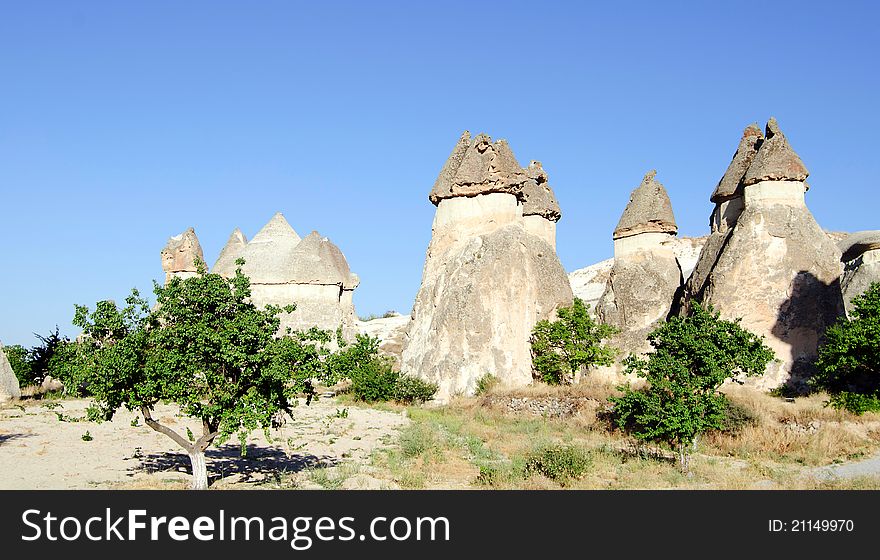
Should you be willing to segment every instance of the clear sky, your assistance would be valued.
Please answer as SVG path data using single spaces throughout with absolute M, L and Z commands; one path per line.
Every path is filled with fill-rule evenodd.
M 219 2 L 26 1 L 0 3 L 0 220 L 3 259 L 0 271 L 0 341 L 36 345 L 33 333 L 48 333 L 57 324 L 70 336 L 74 305 L 110 298 L 121 301 L 133 286 L 150 294 L 153 280 L 163 279 L 159 253 L 168 237 L 194 226 L 210 265 L 235 226 L 250 238 L 279 210 L 302 236 L 315 229 L 337 243 L 362 281 L 354 296 L 359 316 L 394 309 L 408 314 L 419 285 L 434 210 L 426 195 L 463 129 L 507 139 L 521 164 L 541 159 L 564 212 L 558 230 L 558 254 L 568 272 L 612 256 L 611 233 L 633 189 L 652 167 L 670 194 L 681 235 L 707 234 L 711 193 L 729 162 L 745 125 L 774 116 L 811 172 L 807 203 L 821 225 L 830 230 L 879 229 L 877 182 L 880 172 L 877 3 L 737 2 L 720 7 L 713 2 Z

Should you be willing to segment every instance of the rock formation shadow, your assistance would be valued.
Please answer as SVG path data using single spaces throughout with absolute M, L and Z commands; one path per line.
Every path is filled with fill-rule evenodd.
M 280 449 L 263 447 L 251 444 L 247 445 L 247 455 L 243 458 L 237 445 L 224 445 L 223 447 L 210 449 L 205 452 L 208 468 L 209 480 L 213 481 L 236 474 L 249 478 L 258 473 L 266 475 L 282 473 L 295 473 L 309 468 L 335 466 L 338 462 L 336 458 L 329 456 L 320 457 L 310 454 L 295 454 L 289 455 Z M 170 452 L 141 455 L 139 447 L 132 458 L 139 460 L 139 464 L 128 469 L 128 476 L 133 476 L 139 472 L 153 473 L 165 471 L 184 471 L 191 475 L 191 464 L 188 456 L 182 452 Z
M 792 361 L 791 375 L 781 388 L 785 394 L 802 395 L 811 392 L 807 383 L 814 372 L 814 363 L 818 349 L 824 339 L 824 330 L 845 313 L 839 278 L 830 283 L 825 283 L 809 271 L 799 271 L 791 283 L 789 291 L 790 297 L 780 306 L 776 322 L 771 330 L 772 334 L 791 346 L 791 356 L 776 356 L 780 359 Z
M 31 437 L 29 434 L 13 433 L 9 433 L 5 434 L 0 434 L 0 446 L 7 442 L 13 440 L 22 438 Z

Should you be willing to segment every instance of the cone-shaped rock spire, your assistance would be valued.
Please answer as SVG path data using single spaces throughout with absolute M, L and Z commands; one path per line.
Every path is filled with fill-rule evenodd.
M 300 284 L 338 285 L 348 289 L 353 289 L 357 286 L 356 277 L 351 273 L 348 263 L 340 249 L 327 238 L 320 235 L 317 231 L 313 231 L 301 241 L 286 264 L 287 265 L 286 276 L 289 282 Z
M 228 277 L 234 276 L 236 267 L 235 262 L 242 254 L 247 243 L 247 239 L 239 228 L 235 228 L 211 270 L 211 272 Z
M 809 174 L 807 169 L 798 155 L 791 147 L 787 139 L 781 130 L 775 118 L 771 117 L 766 126 L 765 137 L 753 161 L 746 172 L 742 182 L 745 187 L 763 181 L 805 181 Z
M 505 140 L 493 142 L 488 135 L 480 134 L 472 138 L 469 132 L 465 130 L 442 169 L 429 195 L 429 200 L 436 205 L 443 199 L 458 197 L 468 197 L 497 192 L 513 194 L 519 196 L 523 185 L 528 179 L 528 175 L 519 165 L 509 146 Z
M 663 185 L 655 180 L 656 170 L 652 170 L 645 175 L 640 185 L 632 192 L 628 203 L 613 234 L 614 239 L 631 236 L 646 232 L 677 233 L 677 227 L 673 213 L 670 199 Z
M 250 279 L 252 283 L 259 283 L 270 284 L 287 282 L 287 262 L 296 246 L 300 243 L 301 239 L 281 213 L 276 213 L 273 217 L 254 237 L 246 246 L 240 256 L 246 260 L 243 271 Z
M 710 198 L 711 202 L 716 204 L 742 195 L 742 180 L 753 161 L 764 139 L 763 135 L 757 123 L 753 123 L 745 128 L 739 144 L 730 164 Z

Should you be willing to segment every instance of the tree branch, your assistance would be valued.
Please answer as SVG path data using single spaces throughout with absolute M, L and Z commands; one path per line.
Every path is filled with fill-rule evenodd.
M 190 444 L 188 440 L 177 433 L 173 430 L 161 424 L 152 418 L 151 410 L 145 406 L 141 406 L 141 412 L 144 417 L 146 424 L 154 430 L 167 436 L 170 438 L 187 451 L 187 453 L 192 453 L 195 449 L 194 445 Z

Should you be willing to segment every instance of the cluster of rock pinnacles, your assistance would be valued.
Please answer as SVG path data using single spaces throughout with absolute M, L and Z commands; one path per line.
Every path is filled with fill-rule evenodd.
M 611 343 L 622 350 L 620 356 L 650 350 L 645 337 L 660 322 L 688 310 L 693 303 L 710 304 L 725 318 L 741 318 L 743 327 L 765 337 L 777 358 L 754 384 L 763 388 L 800 384 L 807 378 L 824 330 L 849 309 L 850 301 L 880 277 L 880 231 L 859 232 L 851 235 L 825 232 L 805 205 L 808 171 L 772 117 L 763 131 L 756 124 L 746 127 L 730 164 L 711 196 L 710 234 L 702 238 L 679 238 L 671 202 L 655 171 L 649 171 L 633 192 L 613 234 L 614 258 L 567 275 L 556 254 L 556 223 L 562 215 L 540 161 L 521 168 L 507 142 L 464 132 L 446 162 L 428 196 L 436 209 L 420 287 L 410 316 L 396 318 L 388 336 L 397 337 L 396 358 L 403 372 L 437 383 L 439 401 L 460 394 L 473 394 L 479 379 L 489 373 L 508 386 L 523 386 L 533 381 L 529 338 L 536 321 L 554 318 L 558 308 L 572 304 L 575 294 L 590 303 L 598 319 L 621 329 Z M 356 318 L 351 296 L 359 283 L 338 247 L 315 232 L 302 240 L 279 213 L 249 243 L 236 228 L 211 271 L 228 276 L 234 274 L 234 261 L 242 256 L 253 285 L 253 301 L 259 305 L 297 303 L 297 311 L 285 317 L 283 327 L 336 329 L 340 325 L 349 339 L 364 326 Z M 194 275 L 193 258 L 203 256 L 193 229 L 171 239 L 161 254 L 166 275 Z M 620 375 L 620 362 L 599 374 Z

